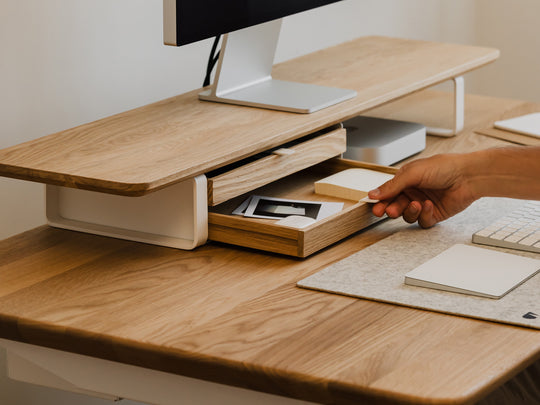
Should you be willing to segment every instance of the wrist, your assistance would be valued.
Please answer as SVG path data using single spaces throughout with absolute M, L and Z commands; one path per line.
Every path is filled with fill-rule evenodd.
M 493 156 L 493 149 L 487 149 L 461 155 L 460 158 L 462 160 L 459 164 L 460 171 L 459 175 L 460 175 L 473 201 L 486 196 L 490 195 L 493 189 L 494 173 L 493 171 L 495 166 L 496 157 Z
M 488 149 L 463 155 L 464 162 L 462 166 L 465 178 L 468 183 L 473 198 L 487 197 L 540 198 L 540 184 L 538 177 L 540 170 L 539 147 L 510 146 Z

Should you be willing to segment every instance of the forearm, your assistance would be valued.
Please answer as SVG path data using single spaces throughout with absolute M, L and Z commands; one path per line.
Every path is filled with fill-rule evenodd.
M 463 163 L 462 162 L 463 177 L 468 181 L 472 194 L 477 198 L 488 196 L 493 196 L 540 200 L 540 147 L 523 147 L 516 146 L 512 147 L 494 148 L 462 155 Z

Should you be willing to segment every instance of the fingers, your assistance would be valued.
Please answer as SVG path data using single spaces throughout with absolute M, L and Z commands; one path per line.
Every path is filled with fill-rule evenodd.
M 410 203 L 405 210 L 402 215 L 405 221 L 409 223 L 413 223 L 417 221 L 422 211 L 422 205 L 417 201 L 411 201 Z
M 389 201 L 383 201 L 376 203 L 372 208 L 372 212 L 375 216 L 380 217 L 382 217 L 386 212 L 386 208 L 389 204 Z
M 418 220 L 419 225 L 423 228 L 429 228 L 435 225 L 437 221 L 434 216 L 434 206 L 431 200 L 426 200 L 423 205 Z
M 405 195 L 401 194 L 394 200 L 381 201 L 377 203 L 372 207 L 372 211 L 374 215 L 380 217 L 386 214 L 391 218 L 397 218 L 402 215 L 404 211 L 408 206 L 410 202 L 409 198 Z
M 392 201 L 382 201 L 374 205 L 372 209 L 373 214 L 380 217 L 386 214 L 391 218 L 397 218 L 402 216 L 405 221 L 409 223 L 418 222 L 419 226 L 423 228 L 429 228 L 435 225 L 437 221 L 434 215 L 434 206 L 431 200 L 426 200 L 422 202 L 414 200 L 412 201 L 404 195 L 402 194 Z
M 386 214 L 391 218 L 397 218 L 403 215 L 405 211 L 411 203 L 410 199 L 404 194 L 400 194 L 399 196 L 386 207 Z

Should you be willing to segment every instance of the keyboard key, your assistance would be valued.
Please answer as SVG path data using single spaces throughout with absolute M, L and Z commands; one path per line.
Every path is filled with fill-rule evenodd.
M 517 235 L 513 234 L 515 235 L 511 235 L 504 239 L 504 241 L 510 242 L 513 243 L 520 241 L 522 238 L 521 236 Z
M 527 237 L 519 241 L 519 244 L 529 246 L 533 246 L 537 241 L 537 239 L 533 237 Z
M 482 230 L 476 233 L 478 235 L 482 236 L 486 236 L 486 237 L 491 235 L 493 232 L 493 231 L 489 229 L 485 229 L 483 230 Z
M 488 245 L 534 252 L 540 253 L 540 201 L 526 201 L 522 207 L 515 210 L 502 218 L 498 218 L 494 222 L 483 229 L 473 234 L 473 242 Z

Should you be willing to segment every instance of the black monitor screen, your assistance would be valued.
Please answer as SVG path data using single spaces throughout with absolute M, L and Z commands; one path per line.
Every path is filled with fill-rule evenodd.
M 341 0 L 176 0 L 176 20 L 177 44 L 181 45 L 194 42 L 221 34 L 235 31 L 239 29 L 269 21 L 314 8 L 340 1 Z

